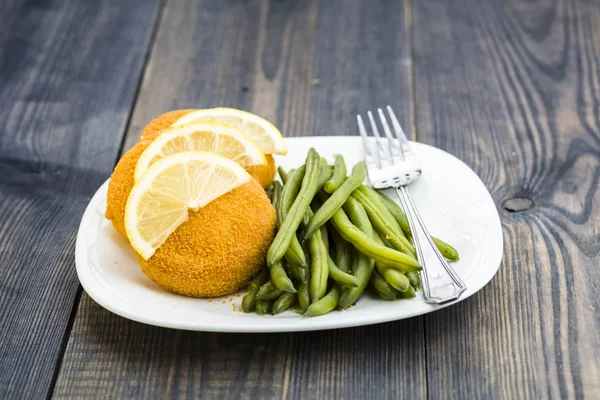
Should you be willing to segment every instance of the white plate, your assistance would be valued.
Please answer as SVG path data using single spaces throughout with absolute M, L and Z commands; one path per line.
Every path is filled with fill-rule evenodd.
M 202 331 L 237 332 L 282 332 L 319 330 L 358 326 L 408 318 L 437 310 L 454 303 L 439 306 L 425 303 L 420 292 L 415 299 L 389 302 L 365 294 L 355 306 L 343 312 L 333 312 L 321 317 L 304 318 L 291 311 L 275 316 L 259 316 L 253 313 L 247 314 L 241 312 L 241 293 L 210 300 L 190 298 L 170 293 L 157 286 L 142 273 L 131 249 L 104 217 L 106 202 L 107 182 L 95 194 L 84 213 L 77 237 L 76 254 L 77 272 L 82 285 L 91 298 L 110 311 L 129 319 L 157 326 Z M 489 282 L 498 270 L 502 255 L 503 241 L 500 221 L 494 202 L 482 182 L 468 166 L 453 156 L 441 150 L 414 142 L 413 147 L 423 167 L 423 177 L 409 187 L 430 231 L 456 247 L 462 259 L 452 265 L 467 285 L 467 290 L 459 301 L 471 296 Z M 277 163 L 288 169 L 302 164 L 310 147 L 315 147 L 321 155 L 331 159 L 333 154 L 343 154 L 349 167 L 362 159 L 361 142 L 358 137 L 309 137 L 285 139 L 291 152 L 285 157 L 277 157 Z

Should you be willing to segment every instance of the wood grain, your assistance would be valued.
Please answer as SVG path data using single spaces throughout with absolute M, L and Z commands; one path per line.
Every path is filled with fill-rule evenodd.
M 15 1 L 2 1 L 0 8 L 0 264 L 0 398 L 41 398 L 49 395 L 63 351 L 71 313 L 79 289 L 73 258 L 76 229 L 85 206 L 98 186 L 107 176 L 114 163 L 137 87 L 158 7 L 158 1 L 131 1 L 126 5 L 119 1 L 72 2 L 62 1 Z
M 486 2 L 466 0 L 451 3 L 437 0 L 414 3 L 414 43 L 416 124 L 419 140 L 446 149 L 470 165 L 479 175 L 490 190 L 499 208 L 504 228 L 504 259 L 497 277 L 483 290 L 465 302 L 425 317 L 428 393 L 433 398 L 596 398 L 600 392 L 600 316 L 600 300 L 596 289 L 600 283 L 600 194 L 598 183 L 600 176 L 600 73 L 600 6 L 590 1 Z M 502 207 L 506 200 L 508 210 L 515 210 L 513 198 L 530 199 L 534 207 L 517 207 L 513 214 Z
M 142 127 L 152 118 L 170 109 L 224 105 L 252 110 L 274 121 L 286 136 L 355 133 L 353 113 L 377 105 L 394 104 L 404 121 L 410 121 L 410 66 L 406 44 L 403 3 L 384 1 L 306 1 L 172 1 L 165 7 L 127 136 L 126 149 L 136 141 Z M 425 374 L 422 318 L 368 327 L 335 331 L 291 334 L 225 334 L 184 332 L 151 327 L 126 320 L 104 310 L 83 293 L 54 392 L 56 397 L 162 398 L 170 397 L 243 398 L 425 398 Z

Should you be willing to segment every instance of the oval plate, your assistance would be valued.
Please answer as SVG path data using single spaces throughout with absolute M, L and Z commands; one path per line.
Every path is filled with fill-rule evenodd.
M 420 291 L 415 299 L 388 302 L 365 293 L 355 306 L 343 312 L 333 312 L 321 317 L 305 318 L 290 310 L 276 316 L 261 316 L 240 312 L 243 292 L 215 299 L 196 299 L 173 294 L 160 288 L 142 273 L 130 247 L 105 218 L 107 182 L 98 189 L 84 213 L 78 233 L 75 258 L 78 276 L 85 291 L 103 307 L 126 318 L 148 324 L 165 327 L 201 331 L 232 332 L 283 332 L 320 330 L 359 326 L 403 319 L 439 310 L 457 302 L 440 306 L 425 303 Z M 431 233 L 454 245 L 462 258 L 452 265 L 467 285 L 467 290 L 458 301 L 462 301 L 484 287 L 497 272 L 502 258 L 503 239 L 500 221 L 495 205 L 489 193 L 477 175 L 460 160 L 441 150 L 419 143 L 413 143 L 413 148 L 423 168 L 423 176 L 409 187 Z M 331 161 L 333 154 L 343 154 L 349 168 L 362 159 L 361 140 L 357 137 L 308 137 L 285 139 L 290 150 L 286 157 L 277 157 L 277 163 L 287 169 L 294 168 L 302 164 L 310 147 L 315 147 L 320 154 Z M 388 191 L 388 195 L 396 200 L 394 192 Z

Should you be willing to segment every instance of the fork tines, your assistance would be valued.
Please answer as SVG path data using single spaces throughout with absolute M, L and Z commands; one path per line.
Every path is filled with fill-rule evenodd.
M 387 109 L 392 125 L 394 134 L 392 133 L 385 114 L 380 107 L 378 110 L 379 119 L 387 140 L 381 136 L 379 129 L 372 112 L 367 112 L 377 151 L 373 151 L 372 141 L 369 144 L 369 136 L 366 129 L 361 115 L 357 115 L 357 120 L 359 128 L 359 132 L 362 138 L 365 151 L 365 158 L 368 168 L 379 168 L 403 161 L 410 149 L 408 140 L 392 109 L 388 104 Z

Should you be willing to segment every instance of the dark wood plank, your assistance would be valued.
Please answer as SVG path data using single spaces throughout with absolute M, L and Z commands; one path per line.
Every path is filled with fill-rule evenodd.
M 497 277 L 480 293 L 458 305 L 426 317 L 427 366 L 429 395 L 433 398 L 596 398 L 600 392 L 600 316 L 600 300 L 596 289 L 600 284 L 600 194 L 598 183 L 600 176 L 600 74 L 600 3 L 587 1 L 527 2 L 493 2 L 470 0 L 452 2 L 436 1 L 414 2 L 414 56 L 418 139 L 448 150 L 473 167 L 489 188 L 500 210 L 504 231 L 504 259 Z M 528 199 L 532 201 L 512 201 L 503 209 L 504 202 L 516 198 Z
M 151 118 L 169 109 L 212 106 L 222 104 L 255 111 L 274 121 L 287 136 L 355 133 L 353 113 L 378 104 L 395 104 L 405 120 L 410 117 L 410 95 L 408 51 L 405 45 L 403 3 L 386 1 L 308 2 L 284 1 L 197 1 L 168 1 L 159 29 L 127 138 L 127 148 L 136 141 L 141 129 Z M 425 398 L 425 376 L 422 319 L 337 331 L 290 334 L 225 334 L 184 332 L 151 327 L 125 320 L 104 310 L 83 293 L 56 387 L 57 397 L 196 397 L 202 394 L 207 398 Z M 386 86 L 382 79 L 395 84 Z
M 51 390 L 64 349 L 69 320 L 79 289 L 73 258 L 76 230 L 85 205 L 97 187 L 108 175 L 116 157 L 136 91 L 159 5 L 158 1 L 129 1 L 109 0 L 89 2 L 45 1 L 15 1 L 2 1 L 0 16 L 0 272 L 2 277 L 0 285 L 0 398 L 39 398 L 47 396 Z

